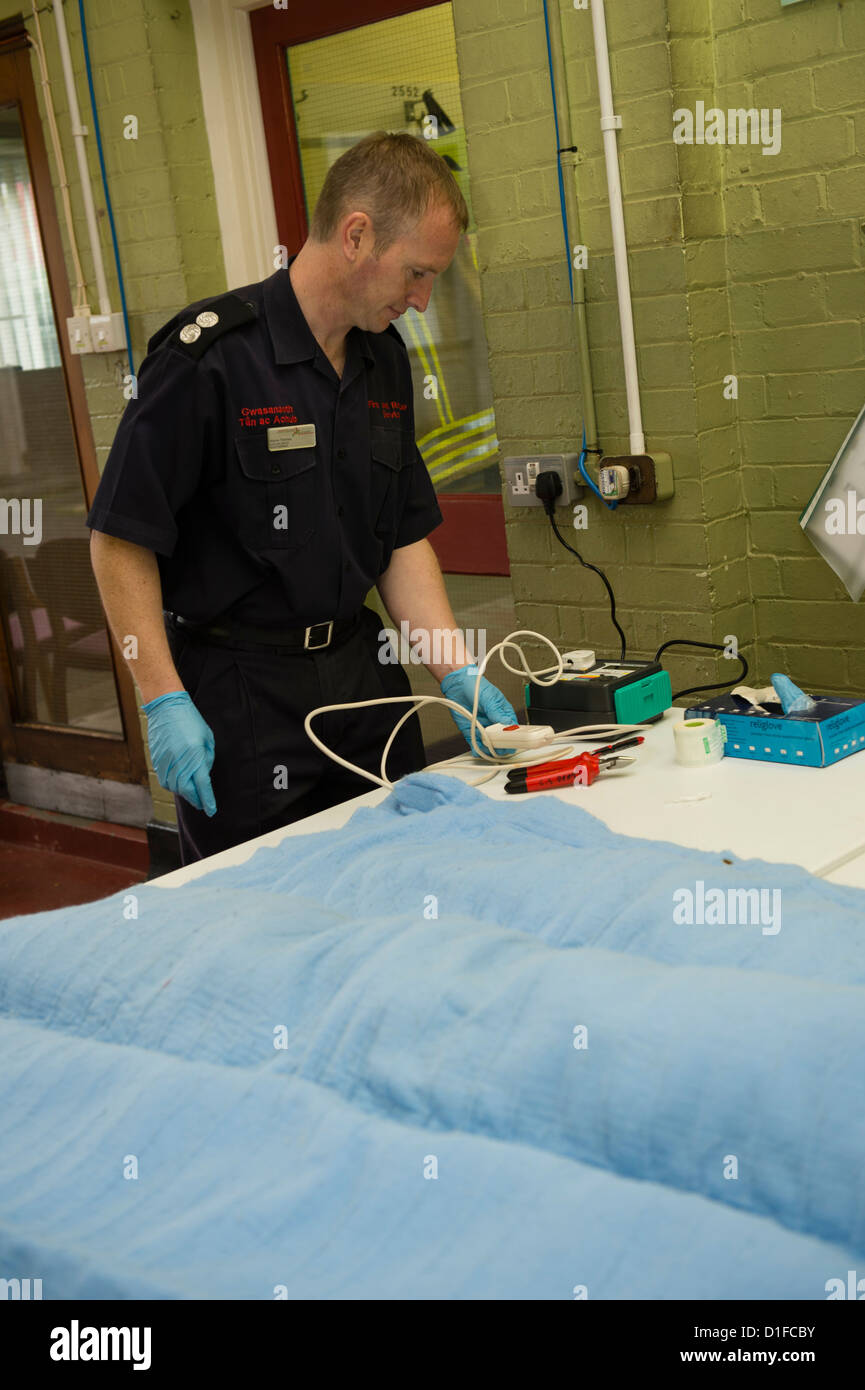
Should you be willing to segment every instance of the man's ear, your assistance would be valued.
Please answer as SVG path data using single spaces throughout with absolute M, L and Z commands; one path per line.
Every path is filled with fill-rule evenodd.
M 365 239 L 371 243 L 372 235 L 372 228 L 370 220 L 367 214 L 361 211 L 351 213 L 345 221 L 343 233 L 343 246 L 346 256 L 353 261 L 357 259 Z

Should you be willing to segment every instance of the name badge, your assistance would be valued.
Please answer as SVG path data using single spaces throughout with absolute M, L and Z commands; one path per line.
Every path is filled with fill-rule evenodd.
M 269 451 L 278 451 L 299 448 L 306 448 L 315 446 L 316 440 L 316 429 L 313 423 L 279 427 L 268 427 L 267 432 L 267 443 Z

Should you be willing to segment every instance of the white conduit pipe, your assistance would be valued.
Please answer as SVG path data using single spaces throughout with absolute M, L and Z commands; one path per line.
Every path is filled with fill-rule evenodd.
M 55 115 L 53 99 L 39 17 L 38 8 L 34 6 L 33 14 L 34 26 L 34 42 L 40 73 L 40 79 L 51 141 L 56 164 L 67 235 L 76 278 L 74 304 L 75 315 L 88 313 L 86 285 L 77 242 L 71 206 L 69 182 Z
M 645 438 L 643 433 L 627 254 L 622 197 L 618 160 L 616 131 L 621 125 L 621 118 L 614 114 L 605 18 L 604 0 L 591 0 L 591 9 L 601 114 L 601 123 L 608 187 L 619 313 L 621 330 L 630 436 L 630 454 L 637 455 L 645 454 Z
M 72 131 L 74 138 L 83 200 L 101 315 L 110 315 L 111 308 L 106 279 L 85 146 L 85 131 L 81 123 L 64 15 L 62 0 L 53 0 L 53 8 L 69 109 Z

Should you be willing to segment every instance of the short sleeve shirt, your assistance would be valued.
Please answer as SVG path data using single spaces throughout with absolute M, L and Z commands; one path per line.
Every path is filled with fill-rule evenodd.
M 341 380 L 305 322 L 286 267 L 260 283 L 185 308 L 152 338 L 137 381 L 137 394 L 124 411 L 86 525 L 152 550 L 157 554 L 165 607 L 196 623 L 227 616 L 240 623 L 261 626 L 303 625 L 353 615 L 390 562 L 393 550 L 424 538 L 443 520 L 429 475 L 415 442 L 411 370 L 406 347 L 393 324 L 380 334 L 350 329 Z

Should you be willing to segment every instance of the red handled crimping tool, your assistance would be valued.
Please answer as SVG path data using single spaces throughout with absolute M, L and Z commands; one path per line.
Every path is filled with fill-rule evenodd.
M 615 767 L 617 763 L 631 761 L 618 756 L 624 748 L 638 745 L 644 741 L 643 736 L 637 736 L 611 747 L 592 752 L 585 752 L 571 758 L 512 769 L 508 772 L 505 791 L 512 794 L 568 787 L 575 785 L 591 785 L 603 770 Z

